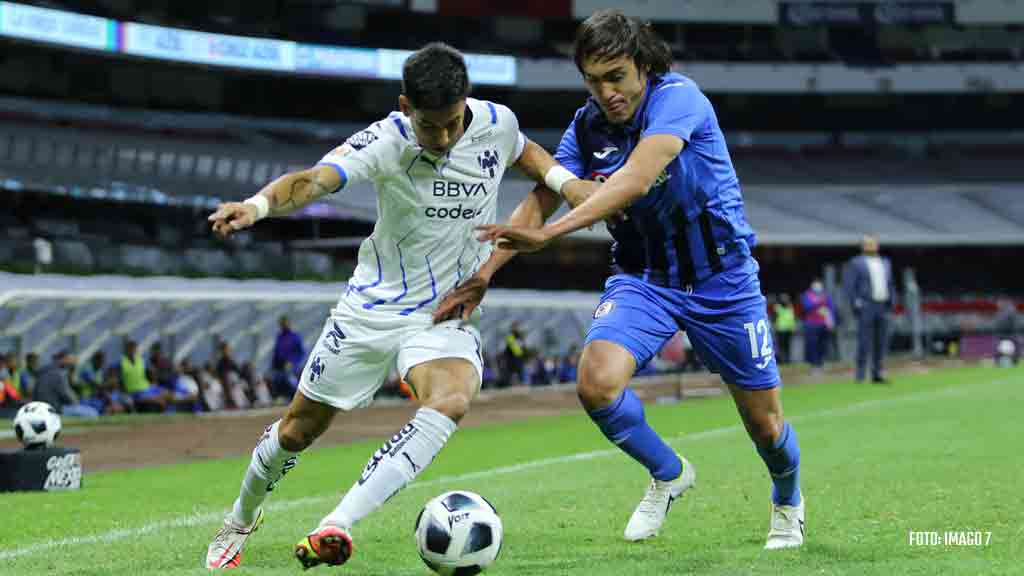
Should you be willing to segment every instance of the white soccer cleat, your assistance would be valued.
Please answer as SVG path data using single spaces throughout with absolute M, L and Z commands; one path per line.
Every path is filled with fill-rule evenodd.
M 679 456 L 682 463 L 682 470 L 680 475 L 677 479 L 670 481 L 660 481 L 652 478 L 650 486 L 631 517 L 624 532 L 625 539 L 629 541 L 641 541 L 657 535 L 659 530 L 663 524 L 673 501 L 695 485 L 695 471 L 692 465 L 683 457 Z
M 254 522 L 249 526 L 240 526 L 234 523 L 229 517 L 225 517 L 223 525 L 209 546 L 205 566 L 209 569 L 220 569 L 235 568 L 240 565 L 241 553 L 247 538 L 261 526 L 264 518 L 263 511 L 261 507 Z
M 772 505 L 770 529 L 764 549 L 769 550 L 800 547 L 804 544 L 805 522 L 805 501 L 801 495 L 801 502 L 796 506 Z

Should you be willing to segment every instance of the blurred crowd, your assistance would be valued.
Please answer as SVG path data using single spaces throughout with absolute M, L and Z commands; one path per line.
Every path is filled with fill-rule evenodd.
M 83 362 L 68 350 L 59 351 L 44 364 L 37 353 L 28 353 L 22 359 L 14 352 L 0 354 L 0 407 L 15 408 L 31 400 L 47 401 L 65 415 L 87 417 L 135 412 L 211 412 L 265 407 L 288 402 L 297 390 L 307 351 L 300 335 L 293 331 L 288 318 L 281 316 L 270 364 L 261 370 L 250 361 L 237 358 L 227 341 L 216 337 L 213 343 L 214 354 L 210 359 L 196 364 L 187 357 L 175 360 L 165 352 L 160 341 L 153 342 L 145 351 L 135 339 L 123 340 L 119 357 L 111 359 L 102 350 L 94 352 Z M 580 344 L 559 342 L 550 337 L 530 339 L 520 323 L 513 322 L 495 352 L 484 357 L 483 389 L 497 389 L 515 386 L 544 386 L 575 381 L 581 352 Z M 678 332 L 652 361 L 640 369 L 638 375 L 699 370 L 703 368 L 684 332 Z M 412 398 L 412 391 L 395 372 L 379 391 L 380 396 Z M 543 341 L 543 345 L 528 345 L 535 340 Z
M 500 352 L 485 358 L 483 380 L 483 388 L 502 388 L 512 386 L 539 386 L 575 382 L 581 351 L 579 343 L 565 344 L 548 335 L 534 339 L 530 339 L 519 322 L 513 322 L 501 343 Z M 702 366 L 684 332 L 679 331 L 649 363 L 638 370 L 638 376 L 662 373 L 701 370 Z M 526 342 L 538 340 L 543 344 L 531 346 Z M 563 354 L 550 351 L 564 349 Z
M 215 352 L 209 360 L 194 364 L 188 357 L 173 362 L 158 341 L 143 352 L 135 340 L 125 339 L 120 356 L 112 361 L 100 350 L 82 362 L 68 351 L 60 351 L 42 365 L 38 353 L 27 353 L 22 360 L 13 351 L 0 355 L 0 406 L 11 408 L 31 400 L 47 401 L 69 415 L 91 416 L 129 412 L 195 412 L 245 409 L 286 403 L 295 393 L 307 353 L 301 336 L 292 329 L 288 317 L 281 316 L 270 363 L 261 371 L 250 361 L 237 359 L 229 343 L 217 337 L 213 344 Z M 527 334 L 520 322 L 512 322 L 496 349 L 484 357 L 483 389 L 497 389 L 515 386 L 543 386 L 576 381 L 581 350 L 578 342 L 566 343 L 548 335 Z M 803 360 L 818 368 L 825 360 L 837 357 L 836 328 L 840 320 L 831 295 L 825 291 L 821 281 L 817 280 L 795 301 L 787 294 L 771 296 L 769 307 L 775 353 L 780 365 L 793 361 L 792 341 L 798 330 L 803 333 Z M 684 332 L 679 331 L 637 375 L 704 370 Z M 413 392 L 394 372 L 379 392 L 380 396 L 411 397 Z
M 213 358 L 196 365 L 187 357 L 175 361 L 165 353 L 160 342 L 154 342 L 144 353 L 136 340 L 123 340 L 120 358 L 110 360 L 102 350 L 94 352 L 83 362 L 66 349 L 53 354 L 48 363 L 41 365 L 38 353 L 26 353 L 23 364 L 13 351 L 0 356 L 0 405 L 10 409 L 32 400 L 50 403 L 65 415 L 89 417 L 130 412 L 194 412 L 249 409 L 287 402 L 294 394 L 305 358 L 305 352 L 301 337 L 292 330 L 287 317 L 281 317 L 270 366 L 262 372 L 249 361 L 237 359 L 229 343 L 221 338 L 215 339 Z

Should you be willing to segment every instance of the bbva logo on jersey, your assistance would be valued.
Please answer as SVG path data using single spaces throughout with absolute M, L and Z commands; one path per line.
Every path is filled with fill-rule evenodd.
M 463 196 L 470 198 L 480 195 L 486 196 L 489 192 L 483 182 L 469 183 L 464 183 L 441 180 L 434 180 L 432 192 L 434 197 L 447 197 L 454 198 Z
M 499 164 L 499 159 L 498 152 L 492 149 L 490 150 L 485 150 L 480 154 L 479 154 L 477 159 L 481 169 L 487 172 L 489 178 L 494 178 L 496 169 Z

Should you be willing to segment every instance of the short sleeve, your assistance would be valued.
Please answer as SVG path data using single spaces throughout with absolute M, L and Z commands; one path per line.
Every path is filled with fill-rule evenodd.
M 508 166 L 514 165 L 518 161 L 522 154 L 526 144 L 526 137 L 522 132 L 517 130 L 516 133 L 516 139 L 513 151 L 509 158 Z
M 383 130 L 378 122 L 352 135 L 341 145 L 332 150 L 321 159 L 318 164 L 331 166 L 338 171 L 341 181 L 339 190 L 352 183 L 373 180 L 384 174 L 389 163 L 393 163 L 394 148 L 389 141 L 389 135 Z
M 518 119 L 514 112 L 508 107 L 490 102 L 486 102 L 491 122 L 498 125 L 501 133 L 501 139 L 506 166 L 511 166 L 518 161 L 525 147 L 526 139 L 520 130 Z
M 554 155 L 555 161 L 579 178 L 585 178 L 585 170 L 576 136 L 576 125 L 579 115 L 576 116 L 564 133 Z
M 641 138 L 657 134 L 669 134 L 677 136 L 688 143 L 691 141 L 693 133 L 699 130 L 706 121 L 710 104 L 696 85 L 691 82 L 671 81 L 657 87 L 651 96 L 646 113 L 647 117 L 646 127 L 641 135 Z

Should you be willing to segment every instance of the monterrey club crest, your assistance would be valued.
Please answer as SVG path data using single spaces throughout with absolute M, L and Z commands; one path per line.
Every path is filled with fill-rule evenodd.
M 613 300 L 609 300 L 601 303 L 596 309 L 592 318 L 596 319 L 600 318 L 610 313 L 614 308 L 615 304 Z
M 495 169 L 499 163 L 499 157 L 496 150 L 484 150 L 478 157 L 478 163 L 481 169 L 487 172 L 489 178 L 495 178 Z

